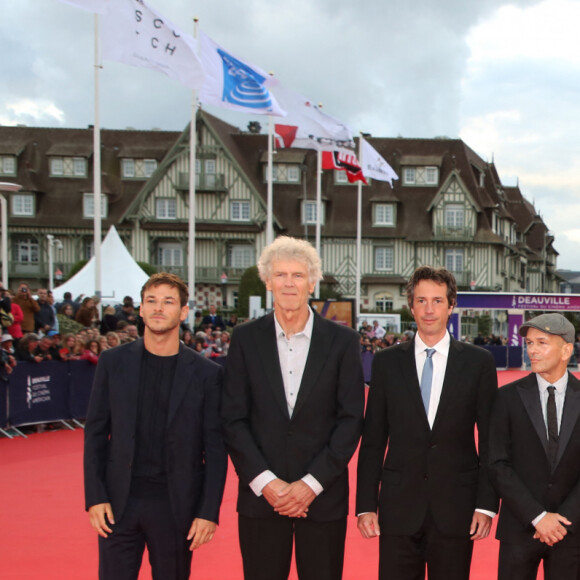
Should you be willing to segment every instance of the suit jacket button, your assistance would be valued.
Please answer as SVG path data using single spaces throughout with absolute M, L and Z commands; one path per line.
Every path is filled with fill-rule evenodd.
M 437 444 L 436 443 L 432 443 L 428 446 L 432 449 L 436 448 L 437 446 Z
M 428 475 L 424 475 L 424 479 L 425 481 L 428 480 Z

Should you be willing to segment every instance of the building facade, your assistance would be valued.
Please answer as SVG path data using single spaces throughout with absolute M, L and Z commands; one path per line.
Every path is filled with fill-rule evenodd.
M 363 187 L 362 204 L 361 309 L 382 312 L 405 306 L 404 285 L 415 267 L 425 264 L 446 267 L 455 273 L 460 290 L 558 292 L 560 280 L 556 270 L 557 253 L 552 234 L 518 187 L 504 187 L 494 164 L 484 161 L 460 139 L 369 138 L 369 142 L 388 161 L 400 178 L 392 184 L 374 181 Z M 66 278 L 74 264 L 93 255 L 93 176 L 92 129 L 59 129 L 0 126 L 0 180 L 21 184 L 21 191 L 3 194 L 8 198 L 9 278 L 12 286 L 25 279 L 34 287 L 45 285 L 49 275 L 49 234 L 60 241 L 53 254 L 54 279 Z M 197 122 L 196 188 L 195 301 L 200 309 L 213 304 L 235 308 L 240 277 L 247 267 L 254 265 L 266 241 L 266 195 L 267 137 L 255 131 L 242 131 L 201 110 Z M 103 232 L 114 224 L 135 259 L 188 278 L 187 268 L 189 197 L 189 126 L 182 132 L 118 130 L 101 131 Z M 344 297 L 356 296 L 357 185 L 349 184 L 343 171 L 325 171 L 322 175 L 321 243 L 325 284 Z M 314 150 L 280 149 L 274 155 L 273 213 L 275 233 L 314 240 L 317 217 L 316 192 L 317 156 Z

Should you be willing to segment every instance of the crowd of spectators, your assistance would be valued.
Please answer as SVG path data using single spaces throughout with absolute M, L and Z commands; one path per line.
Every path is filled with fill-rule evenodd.
M 0 320 L 2 327 L 0 331 L 0 380 L 5 380 L 19 361 L 28 362 L 86 360 L 95 365 L 102 351 L 139 339 L 142 334 L 142 324 L 137 306 L 132 297 L 126 296 L 120 304 L 101 307 L 96 297 L 82 296 L 74 298 L 66 292 L 61 303 L 56 303 L 51 291 L 44 288 L 37 289 L 35 297 L 28 284 L 20 283 L 16 293 L 0 286 Z M 214 359 L 227 356 L 232 328 L 238 322 L 234 315 L 227 322 L 218 314 L 215 305 L 210 305 L 208 314 L 196 311 L 193 329 L 186 323 L 182 324 L 181 337 L 184 344 L 206 357 Z

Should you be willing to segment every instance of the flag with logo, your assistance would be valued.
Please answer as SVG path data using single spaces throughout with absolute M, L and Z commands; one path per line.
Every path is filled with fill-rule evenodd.
M 90 12 L 95 13 L 104 14 L 112 0 L 58 0 L 61 2 L 84 10 Z
M 203 67 L 197 53 L 195 40 L 192 36 L 182 31 L 156 10 L 151 7 L 143 0 L 116 0 L 109 4 L 109 8 L 101 18 L 101 42 L 103 58 L 139 67 L 152 69 L 162 73 L 192 89 L 199 89 L 202 85 L 204 77 Z
M 239 111 L 249 113 L 278 116 L 282 116 L 286 114 L 268 88 L 278 83 L 275 79 L 260 68 L 236 57 L 221 47 L 201 31 L 200 36 L 200 55 L 206 75 L 204 83 L 199 94 L 199 99 L 201 103 Z
M 344 123 L 322 111 L 314 102 L 300 94 L 277 85 L 273 90 L 281 106 L 286 110 L 288 114 L 283 123 L 275 125 L 275 147 L 280 148 L 289 147 L 314 149 L 324 151 L 341 151 L 347 154 L 354 154 L 355 145 L 351 131 Z
M 395 172 L 384 158 L 361 136 L 361 159 L 362 171 L 365 177 L 388 182 L 392 188 L 392 181 L 399 179 Z
M 349 183 L 353 183 L 357 181 L 361 181 L 366 184 L 367 183 L 360 164 L 355 154 L 353 153 L 346 153 L 342 151 L 324 151 L 322 154 L 322 169 L 332 169 L 345 171 Z

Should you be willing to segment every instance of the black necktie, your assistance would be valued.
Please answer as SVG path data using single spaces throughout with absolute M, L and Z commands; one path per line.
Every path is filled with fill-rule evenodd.
M 558 431 L 557 414 L 555 396 L 555 386 L 548 386 L 547 415 L 548 441 L 548 453 L 551 465 L 553 467 L 555 467 L 558 444 Z

